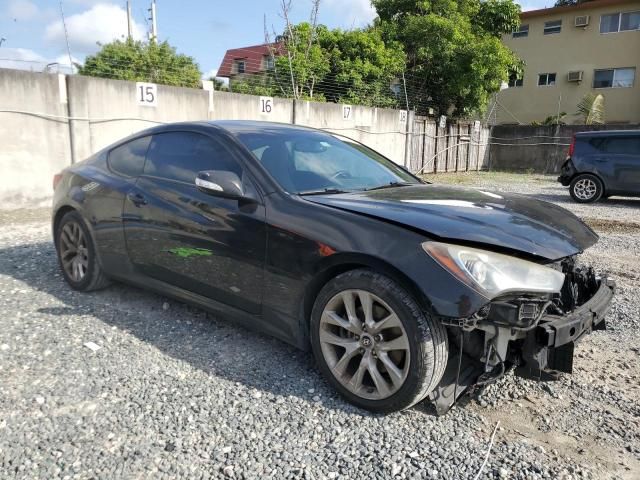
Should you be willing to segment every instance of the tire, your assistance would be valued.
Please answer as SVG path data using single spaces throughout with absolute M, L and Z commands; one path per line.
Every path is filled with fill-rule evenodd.
M 63 216 L 56 227 L 55 236 L 55 245 L 60 268 L 67 283 L 75 290 L 87 292 L 101 289 L 108 286 L 110 282 L 104 273 L 98 261 L 95 246 L 89 230 L 82 216 L 76 211 L 70 211 Z
M 356 406 L 375 412 L 386 413 L 407 409 L 425 398 L 437 385 L 443 376 L 448 357 L 448 339 L 445 327 L 419 305 L 412 296 L 392 279 L 369 270 L 359 269 L 341 274 L 327 283 L 317 296 L 312 312 L 310 334 L 313 352 L 321 372 L 343 397 Z M 366 321 L 365 305 L 370 305 L 370 320 Z M 348 310 L 354 313 L 349 321 Z
M 604 188 L 601 180 L 594 175 L 588 174 L 580 174 L 573 179 L 570 185 L 570 194 L 574 201 L 581 203 L 591 203 L 600 200 L 604 193 Z

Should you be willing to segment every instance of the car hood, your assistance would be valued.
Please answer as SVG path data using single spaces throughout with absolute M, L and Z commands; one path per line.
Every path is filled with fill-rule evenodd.
M 598 241 L 598 235 L 572 213 L 556 205 L 529 197 L 515 194 L 499 193 L 476 189 L 427 184 L 341 194 L 330 194 L 304 197 L 308 201 L 377 218 L 419 230 L 438 239 L 456 242 L 484 244 L 525 253 L 552 261 L 581 252 Z

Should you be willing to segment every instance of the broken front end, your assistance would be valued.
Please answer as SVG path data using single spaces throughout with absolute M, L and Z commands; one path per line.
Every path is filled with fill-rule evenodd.
M 514 367 L 516 375 L 539 380 L 552 380 L 557 378 L 559 373 L 572 373 L 575 344 L 592 331 L 606 329 L 605 317 L 614 294 L 615 285 L 609 278 L 597 276 L 592 267 L 578 266 L 575 256 L 546 266 L 551 267 L 564 274 L 564 282 L 559 293 L 506 294 L 494 299 L 473 316 L 463 319 L 442 319 L 448 326 L 450 341 L 450 357 L 446 371 L 437 389 L 430 395 L 439 414 L 445 413 L 455 402 L 458 397 L 470 387 L 484 385 L 500 378 L 508 368 Z

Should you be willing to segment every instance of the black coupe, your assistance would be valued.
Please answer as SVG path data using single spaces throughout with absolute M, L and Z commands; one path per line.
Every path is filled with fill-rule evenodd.
M 296 126 L 255 122 L 202 122 L 165 125 L 139 132 L 64 170 L 54 178 L 53 232 L 60 265 L 70 287 L 83 291 L 98 289 L 115 280 L 149 289 L 200 307 L 303 348 L 311 347 L 322 373 L 350 402 L 373 411 L 388 412 L 407 408 L 428 397 L 440 412 L 446 411 L 467 387 L 494 381 L 510 367 L 532 378 L 553 378 L 559 371 L 571 373 L 574 343 L 592 330 L 604 328 L 604 317 L 613 295 L 613 283 L 576 261 L 578 254 L 598 241 L 597 235 L 570 212 L 554 205 L 523 196 L 427 184 L 366 146 L 338 135 Z

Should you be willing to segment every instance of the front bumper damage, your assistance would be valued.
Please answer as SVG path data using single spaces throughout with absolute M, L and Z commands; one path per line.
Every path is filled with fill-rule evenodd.
M 615 290 L 615 283 L 606 277 L 597 277 L 592 269 L 575 268 L 572 260 L 568 270 L 566 283 L 562 293 L 553 299 L 522 296 L 491 303 L 488 309 L 471 319 L 444 320 L 449 327 L 450 341 L 450 356 L 446 371 L 440 383 L 430 396 L 438 414 L 445 414 L 462 394 L 496 380 L 510 367 L 515 368 L 515 374 L 527 378 L 545 381 L 557 379 L 560 373 L 573 373 L 574 345 L 592 331 L 606 329 L 605 317 L 609 309 Z
M 566 316 L 550 315 L 545 315 L 539 325 L 531 334 L 527 336 L 523 346 L 522 353 L 524 364 L 517 369 L 516 373 L 524 377 L 542 380 L 556 378 L 558 372 L 573 373 L 573 352 L 575 344 L 588 334 L 595 330 L 606 330 L 605 316 L 608 311 L 614 294 L 615 286 L 614 282 L 605 277 L 600 282 L 599 288 L 591 299 Z

